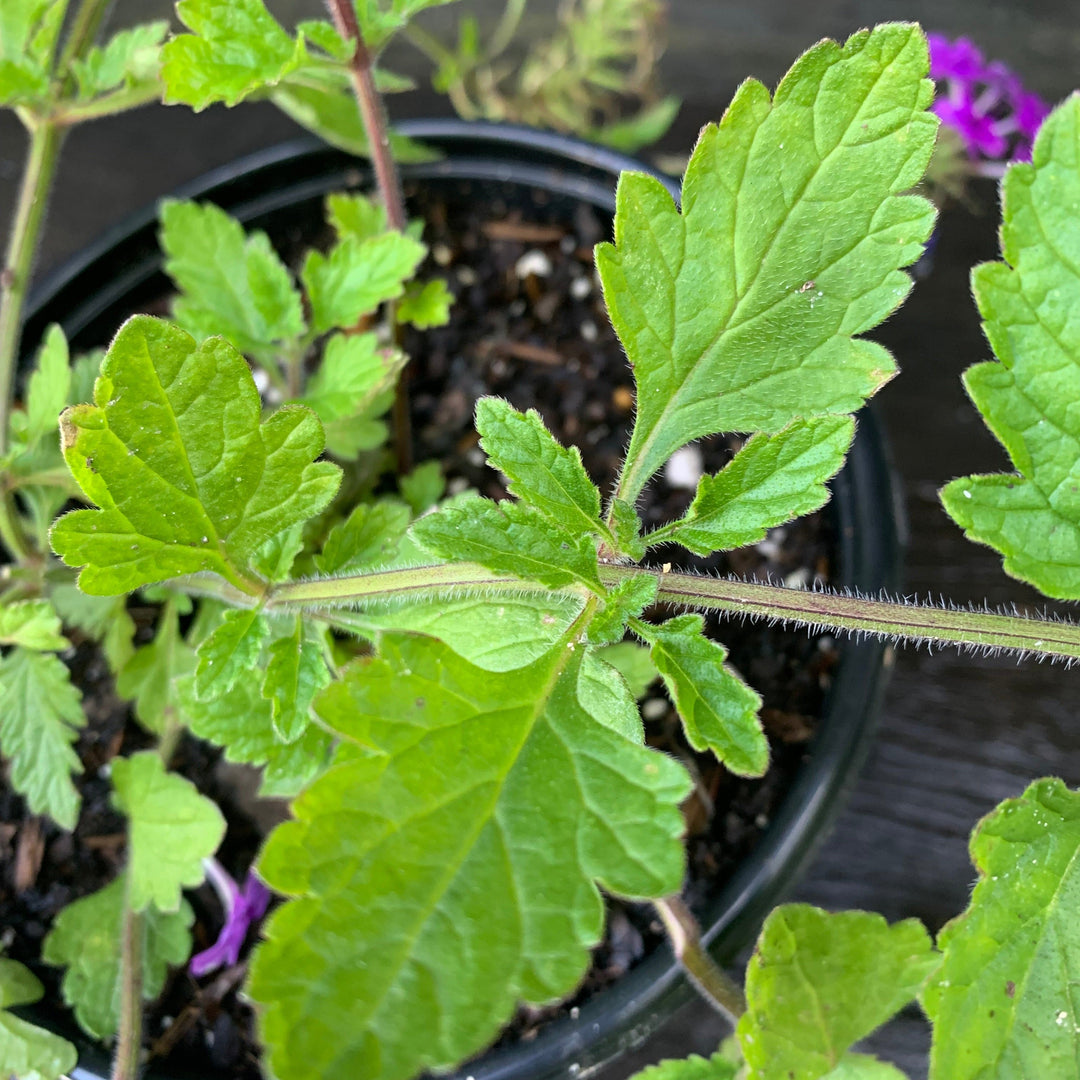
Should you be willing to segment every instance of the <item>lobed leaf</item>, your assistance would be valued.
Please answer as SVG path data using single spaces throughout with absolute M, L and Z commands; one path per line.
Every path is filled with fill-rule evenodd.
M 1024 1076 L 1065 1076 L 1074 1073 L 1080 1057 L 1080 1004 L 1076 990 L 1080 976 L 1080 930 L 1077 926 L 1075 896 L 1080 883 L 1080 795 L 1055 778 L 1032 782 L 1021 797 L 1004 801 L 974 829 L 970 854 L 979 876 L 968 909 L 939 932 L 938 943 L 945 960 L 922 994 L 922 1004 L 934 1023 L 929 1075 L 938 1080 L 990 1080 Z
M 62 650 L 70 644 L 62 635 L 59 615 L 48 600 L 26 600 L 6 602 L 0 596 L 0 645 L 12 645 L 39 651 Z
M 65 829 L 72 830 L 77 821 L 81 800 L 70 776 L 82 772 L 81 763 L 72 746 L 86 721 L 79 693 L 71 684 L 68 669 L 56 655 L 16 647 L 0 660 L 0 699 L 5 703 L 0 715 L 0 749 L 10 761 L 10 783 L 27 801 L 32 813 L 48 815 Z
M 640 631 L 648 633 L 651 644 L 651 657 L 675 703 L 689 744 L 698 751 L 711 750 L 726 767 L 739 776 L 762 776 L 768 767 L 769 749 L 758 715 L 761 697 L 724 665 L 728 653 L 722 646 L 704 636 L 702 616 L 688 613 L 646 630 L 642 624 L 635 624 Z
M 16 1016 L 6 1010 L 10 1007 L 31 1004 L 43 997 L 44 988 L 39 980 L 23 965 L 13 960 L 0 957 L 0 1075 L 14 1077 L 20 1080 L 60 1080 L 76 1067 L 78 1055 L 75 1047 L 65 1039 Z
M 156 81 L 161 62 L 161 47 L 169 28 L 168 21 L 156 21 L 122 30 L 113 35 L 104 46 L 92 45 L 83 57 L 74 59 L 71 66 L 78 84 L 78 97 L 85 100 L 118 88 Z
M 166 771 L 160 757 L 149 750 L 112 761 L 112 776 L 115 806 L 129 818 L 127 905 L 137 913 L 153 905 L 163 914 L 180 911 L 182 889 L 198 886 L 204 879 L 202 860 L 214 854 L 224 834 L 225 821 L 216 805 L 198 793 L 193 784 L 179 775 Z
M 363 194 L 353 192 L 329 194 L 326 199 L 326 219 L 333 227 L 339 241 L 350 237 L 361 242 L 388 231 L 387 213 L 384 205 Z
M 211 339 L 199 347 L 188 334 L 160 320 L 136 315 L 121 327 L 106 356 L 95 389 L 95 404 L 66 409 L 61 421 L 66 460 L 85 495 L 102 509 L 74 511 L 60 518 L 50 534 L 53 547 L 68 565 L 84 567 L 78 582 L 87 593 L 110 595 L 196 571 L 214 571 L 242 588 L 249 561 L 266 540 L 320 512 L 335 494 L 341 471 L 329 462 L 312 462 L 324 448 L 319 420 L 306 408 L 286 405 L 262 422 L 260 397 L 245 359 L 223 339 Z
M 74 1011 L 80 1027 L 95 1039 L 108 1040 L 118 1030 L 122 987 L 121 948 L 125 884 L 122 876 L 99 891 L 71 902 L 59 913 L 42 945 L 42 958 L 46 963 L 66 968 L 62 982 L 63 999 Z M 184 964 L 191 954 L 192 942 L 190 930 L 195 915 L 185 900 L 176 912 L 163 914 L 150 905 L 142 921 L 142 996 L 147 1002 L 156 999 L 163 989 L 169 967 Z
M 899 268 L 915 261 L 932 227 L 935 212 L 924 198 L 898 195 L 919 181 L 932 152 L 937 120 L 926 112 L 933 95 L 925 37 L 914 24 L 888 24 L 853 35 L 844 46 L 824 41 L 801 57 L 781 82 L 772 101 L 760 82 L 744 81 L 719 125 L 704 128 L 686 171 L 680 212 L 658 179 L 627 172 L 619 180 L 614 243 L 597 247 L 597 264 L 611 318 L 633 366 L 638 388 L 637 415 L 619 495 L 630 502 L 675 449 L 715 431 L 779 432 L 794 420 L 853 412 L 895 373 L 894 361 L 881 346 L 854 337 L 880 322 L 904 299 L 912 282 Z
M 972 540 L 991 546 L 1004 556 L 1004 570 L 1054 598 L 1080 598 L 1080 420 L 1073 405 L 1080 396 L 1080 227 L 1074 209 L 1080 197 L 1080 95 L 1075 94 L 1049 115 L 1036 140 L 1031 164 L 1011 165 L 1003 183 L 1002 251 L 1005 261 L 976 266 L 971 279 L 985 331 L 998 360 L 969 367 L 963 379 L 971 398 L 1007 452 L 1017 473 L 970 476 L 951 481 L 940 493 L 946 510 Z
M 426 1067 L 447 1068 L 486 1044 L 519 1000 L 548 1001 L 569 992 L 583 974 L 603 923 L 597 881 L 618 895 L 659 896 L 679 887 L 683 871 L 679 803 L 689 789 L 688 777 L 678 764 L 597 722 L 578 702 L 576 692 L 582 652 L 561 645 L 525 668 L 503 674 L 477 668 L 429 638 L 385 634 L 379 657 L 362 660 L 323 693 L 319 715 L 355 748 L 293 804 L 297 820 L 278 827 L 265 847 L 258 870 L 273 888 L 295 898 L 274 914 L 254 958 L 248 992 L 259 1005 L 260 1031 L 274 1074 L 284 1080 L 344 1075 L 380 1080 L 403 1080 Z
M 881 916 L 858 911 L 831 914 L 805 904 L 785 904 L 768 916 L 746 972 L 747 1011 L 737 1026 L 738 1039 L 750 1071 L 750 1080 L 821 1080 L 844 1062 L 836 1077 L 875 1077 L 869 1063 L 844 1059 L 848 1048 L 877 1028 L 911 1000 L 940 961 L 924 928 L 913 918 L 889 926 Z
M 423 283 L 414 281 L 406 283 L 404 295 L 397 308 L 396 317 L 399 324 L 409 323 L 419 329 L 424 330 L 447 324 L 450 318 L 450 309 L 455 299 L 442 278 L 435 278 Z
M 212 699 L 228 692 L 240 677 L 255 667 L 270 632 L 269 623 L 259 609 L 226 610 L 217 628 L 199 645 L 194 685 L 197 696 L 202 700 Z
M 402 503 L 383 501 L 369 504 L 358 504 L 344 521 L 338 523 L 328 533 L 321 552 L 313 559 L 320 573 L 329 575 L 350 573 L 366 568 L 387 565 L 394 560 L 400 542 L 409 528 L 410 520 L 409 508 Z

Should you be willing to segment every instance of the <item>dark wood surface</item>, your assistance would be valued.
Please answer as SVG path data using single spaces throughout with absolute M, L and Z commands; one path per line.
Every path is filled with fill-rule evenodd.
M 968 831 L 999 799 L 1019 793 L 1030 779 L 1050 773 L 1080 783 L 1074 698 L 1080 675 L 1056 667 L 909 649 L 898 652 L 874 749 L 846 807 L 795 896 L 831 908 L 863 907 L 896 918 L 918 915 L 934 930 L 964 906 L 973 877 L 965 849 Z M 911 528 L 906 578 L 909 593 L 967 601 L 1039 603 L 1032 591 L 1005 577 L 994 554 L 966 543 L 938 505 L 935 490 L 958 473 L 1005 469 L 1006 459 L 965 398 L 959 379 L 965 366 L 989 356 L 968 291 L 967 270 L 974 262 L 995 256 L 996 192 L 988 184 L 975 192 L 976 210 L 957 209 L 943 216 L 933 272 L 879 335 L 896 353 L 903 373 L 878 396 L 902 483 Z M 921 18 L 929 28 L 974 35 L 988 53 L 1008 61 L 1046 98 L 1061 98 L 1080 78 L 1080 19 L 1072 6 L 1057 0 L 960 0 L 898 4 L 883 0 L 756 0 L 746 3 L 674 0 L 665 70 L 667 83 L 686 100 L 682 115 L 663 149 L 685 153 L 701 123 L 718 116 L 739 80 L 750 73 L 773 83 L 799 51 L 824 35 L 843 36 L 862 25 L 890 18 Z M 265 104 L 195 116 L 182 109 L 149 109 L 78 130 L 68 142 L 39 268 L 46 272 L 127 213 L 218 164 L 296 134 L 294 126 Z M 725 1031 L 706 1007 L 691 1006 L 626 1064 L 604 1074 L 614 1080 L 659 1057 L 711 1051 Z M 926 1027 L 914 1009 L 872 1039 L 869 1047 L 903 1066 L 914 1080 L 925 1075 Z M 22 151 L 22 134 L 10 116 L 0 117 L 0 220 L 9 212 Z M 446 114 L 446 104 L 423 92 L 393 101 L 397 115 Z M 165 11 L 164 0 L 120 0 L 118 21 L 138 10 Z M 317 11 L 317 0 L 270 2 L 283 15 Z

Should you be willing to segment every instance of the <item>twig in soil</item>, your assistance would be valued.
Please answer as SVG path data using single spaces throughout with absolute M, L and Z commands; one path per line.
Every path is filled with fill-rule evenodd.
M 566 229 L 556 226 L 548 226 L 522 222 L 506 221 L 490 221 L 482 224 L 481 231 L 490 239 L 504 241 L 516 241 L 529 244 L 557 242 L 567 235 Z
M 19 831 L 15 860 L 14 886 L 16 892 L 24 892 L 34 885 L 43 860 L 44 850 L 44 840 L 40 817 L 30 817 Z
M 565 362 L 563 356 L 555 350 L 509 339 L 488 338 L 480 342 L 477 350 L 482 359 L 486 359 L 492 355 L 507 356 L 525 361 L 551 366 L 562 366 Z

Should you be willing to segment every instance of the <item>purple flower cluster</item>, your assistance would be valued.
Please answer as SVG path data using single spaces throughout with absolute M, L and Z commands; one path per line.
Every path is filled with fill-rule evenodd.
M 266 912 L 271 893 L 253 872 L 249 872 L 242 890 L 217 860 L 211 858 L 204 861 L 207 878 L 217 893 L 225 912 L 225 922 L 217 941 L 209 948 L 192 957 L 189 967 L 192 976 L 201 977 L 222 966 L 237 964 L 240 951 L 250 926 L 260 920 Z
M 933 109 L 943 122 L 959 134 L 971 158 L 1004 161 L 1029 160 L 1035 135 L 1050 110 L 1046 103 L 1036 95 L 1025 90 L 1019 78 L 1001 62 L 985 62 L 978 48 L 966 37 L 952 41 L 938 34 L 929 34 L 931 77 L 939 83 L 940 92 Z

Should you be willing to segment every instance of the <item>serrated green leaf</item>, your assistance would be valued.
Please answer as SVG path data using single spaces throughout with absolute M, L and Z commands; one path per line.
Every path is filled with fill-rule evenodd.
M 747 1013 L 738 1021 L 737 1036 L 753 1080 L 819 1080 L 837 1066 L 850 1046 L 872 1032 L 910 1001 L 939 962 L 925 927 L 912 918 L 889 926 L 880 915 L 854 911 L 831 914 L 805 904 L 788 904 L 775 909 L 766 921 L 746 973 Z
M 1002 250 L 1005 262 L 983 264 L 973 271 L 972 282 L 986 334 L 999 360 L 969 367 L 963 378 L 969 394 L 1010 457 L 1017 473 L 972 476 L 956 479 L 940 491 L 944 507 L 972 540 L 987 544 L 1003 555 L 1006 572 L 1059 599 L 1080 598 L 1080 422 L 1071 406 L 1080 396 L 1080 329 L 1072 315 L 1080 302 L 1080 227 L 1073 209 L 1080 196 L 1080 95 L 1073 95 L 1049 116 L 1036 140 L 1032 163 L 1010 166 L 1003 184 Z
M 617 498 L 612 501 L 610 515 L 610 522 L 617 545 L 618 551 L 635 561 L 640 560 L 645 554 L 646 546 L 641 539 L 641 521 L 634 507 L 623 500 Z
M 383 302 L 400 297 L 404 290 L 404 282 L 413 276 L 426 251 L 421 243 L 401 233 L 387 232 L 361 241 L 349 237 L 338 243 L 327 255 L 314 250 L 308 254 L 301 275 L 311 308 L 313 328 L 320 334 L 336 327 L 346 328 L 354 326 L 361 317 L 372 312 Z
M 72 902 L 60 912 L 42 946 L 42 958 L 46 963 L 66 968 L 62 982 L 63 999 L 74 1011 L 80 1027 L 95 1039 L 106 1040 L 116 1033 L 119 1023 L 122 986 L 121 943 L 124 906 L 124 880 L 122 876 L 95 893 Z M 150 905 L 141 921 L 142 937 L 142 996 L 145 1001 L 154 1000 L 162 992 L 169 967 L 183 964 L 190 956 L 192 945 L 190 929 L 195 915 L 185 900 L 176 912 L 163 914 Z
M 321 552 L 313 559 L 320 573 L 330 575 L 351 573 L 364 568 L 387 565 L 396 557 L 399 543 L 410 526 L 410 509 L 402 503 L 382 501 L 374 504 L 358 504 L 346 519 L 333 527 L 328 534 Z
M 311 705 L 315 697 L 330 680 L 320 645 L 304 636 L 302 620 L 297 615 L 292 633 L 273 642 L 270 647 L 265 677 L 262 686 L 262 696 L 271 701 L 273 729 L 283 743 L 293 743 L 303 735 L 309 725 Z
M 398 306 L 396 315 L 398 324 L 410 324 L 422 330 L 447 324 L 450 318 L 450 309 L 455 299 L 442 278 L 435 278 L 424 283 L 414 281 L 407 283 L 404 295 Z
M 351 58 L 354 46 L 344 40 L 330 23 L 324 20 L 302 20 L 296 26 L 297 32 L 303 35 L 305 39 L 335 59 L 346 61 Z
M 350 237 L 360 242 L 388 231 L 388 224 L 386 210 L 382 204 L 363 194 L 357 193 L 332 193 L 326 197 L 326 219 L 333 227 L 339 241 Z
M 120 695 L 134 701 L 135 714 L 140 723 L 152 733 L 163 735 L 181 725 L 175 686 L 175 679 L 193 671 L 196 663 L 195 653 L 184 641 L 180 632 L 176 598 L 170 598 L 162 612 L 153 641 L 137 649 L 117 677 L 117 690 Z
M 600 493 L 584 469 L 577 447 L 563 447 L 552 436 L 535 409 L 522 414 L 500 398 L 483 397 L 476 404 L 476 427 L 481 437 L 480 443 L 488 457 L 489 464 L 510 478 L 509 490 L 524 502 L 541 511 L 571 535 L 607 534 L 600 522 Z
M 578 682 L 578 700 L 584 710 L 596 720 L 634 742 L 644 745 L 644 730 L 642 720 L 633 695 L 626 681 L 618 670 L 604 660 L 596 650 L 590 649 L 586 653 L 581 666 Z
M 418 466 L 409 474 L 398 479 L 401 497 L 409 504 L 414 517 L 419 517 L 438 503 L 447 488 L 441 465 L 438 461 L 427 461 Z
M 57 37 L 64 17 L 67 0 L 6 0 L 0 11 L 0 106 L 44 104 L 48 97 L 51 65 Z
M 65 829 L 74 829 L 81 801 L 70 776 L 82 772 L 81 764 L 71 745 L 86 722 L 79 693 L 71 684 L 67 667 L 53 654 L 15 648 L 0 660 L 0 700 L 4 703 L 0 713 L 0 749 L 9 761 L 10 783 L 24 797 L 33 813 L 47 814 Z
M 270 632 L 269 624 L 258 609 L 226 611 L 217 627 L 197 650 L 198 662 L 195 674 L 195 691 L 200 700 L 207 700 L 228 692 L 243 674 L 255 668 L 260 654 Z
M 322 431 L 314 414 L 300 406 L 285 406 L 262 422 L 259 394 L 245 359 L 223 339 L 212 339 L 199 347 L 188 334 L 160 320 L 137 315 L 124 324 L 111 345 L 95 388 L 95 404 L 68 408 L 62 418 L 67 463 L 88 498 L 102 509 L 72 511 L 57 522 L 50 537 L 55 550 L 69 565 L 84 566 L 79 582 L 85 592 L 109 595 L 204 569 L 216 572 L 239 585 L 250 558 L 270 537 L 318 513 L 332 499 L 341 478 L 336 465 L 313 461 L 323 448 Z
M 318 713 L 346 739 L 378 750 L 333 767 L 293 804 L 297 820 L 275 829 L 260 860 L 260 872 L 272 887 L 296 898 L 274 913 L 255 956 L 248 991 L 260 1007 L 261 1034 L 274 1074 L 285 1080 L 305 1080 L 335 1073 L 378 1080 L 403 1080 L 425 1067 L 449 1067 L 489 1041 L 518 998 L 546 1002 L 574 987 L 603 926 L 597 878 L 612 892 L 635 896 L 662 895 L 679 885 L 683 871 L 679 802 L 688 791 L 688 777 L 676 763 L 596 722 L 579 706 L 576 694 L 581 651 L 558 647 L 524 669 L 501 675 L 472 666 L 443 645 L 412 635 L 385 635 L 379 658 L 362 661 L 322 694 Z M 356 827 L 338 828 L 344 814 Z
M 214 854 L 224 834 L 226 822 L 217 806 L 198 792 L 193 784 L 176 774 L 167 772 L 159 756 L 155 752 L 145 751 L 126 757 L 115 758 L 112 763 L 113 804 L 129 818 L 127 903 L 134 912 L 145 911 L 152 903 L 162 914 L 180 910 L 182 888 L 196 888 L 204 879 L 202 860 Z
M 703 636 L 703 617 L 687 613 L 650 629 L 651 657 L 676 705 L 689 743 L 698 751 L 711 750 L 726 767 L 738 775 L 762 776 L 768 766 L 769 748 L 757 714 L 761 703 L 760 696 L 724 665 L 728 652 L 722 646 Z
M 507 500 L 499 503 L 473 496 L 415 521 L 409 533 L 421 546 L 440 558 L 475 561 L 493 571 L 540 582 L 552 588 L 578 583 L 599 594 L 603 591 L 599 578 L 595 540 L 573 535 L 558 527 L 540 512 L 524 504 Z
M 55 446 L 57 438 L 58 417 L 66 404 L 71 378 L 67 341 L 61 328 L 53 323 L 47 331 L 36 361 L 35 369 L 28 380 L 27 393 L 27 424 L 25 434 L 26 443 L 31 446 L 44 437 L 51 437 Z
M 0 597 L 0 645 L 13 645 L 38 651 L 61 650 L 67 647 L 69 643 L 62 635 L 59 615 L 48 600 L 25 600 L 6 603 Z
M 844 1055 L 839 1064 L 825 1075 L 821 1080 L 907 1080 L 905 1074 L 892 1064 L 875 1058 L 869 1055 L 850 1053 Z
M 659 675 L 651 656 L 650 649 L 630 641 L 624 641 L 597 649 L 596 655 L 618 670 L 626 681 L 634 698 L 640 700 L 649 686 Z
M 162 75 L 166 89 L 166 103 L 185 103 L 198 111 L 215 102 L 233 106 L 254 92 L 276 84 L 303 62 L 306 56 L 302 38 L 294 40 L 267 10 L 263 0 L 180 0 L 176 8 L 178 17 L 193 33 L 176 35 L 162 49 Z
M 59 1080 L 76 1067 L 78 1055 L 75 1047 L 64 1039 L 6 1011 L 8 1007 L 35 1003 L 43 996 L 44 988 L 38 979 L 25 967 L 16 961 L 0 957 L 0 1075 L 18 1080 Z
M 404 26 L 421 11 L 454 2 L 454 0 L 390 0 L 389 5 L 383 0 L 358 0 L 355 7 L 362 36 L 372 49 L 381 50 L 393 34 Z
M 937 1080 L 1002 1080 L 1025 1076 L 1065 1076 L 1074 1072 L 1080 1056 L 1080 1015 L 1075 992 L 1080 967 L 1075 897 L 1080 881 L 1080 795 L 1055 778 L 1033 782 L 1020 798 L 1006 800 L 977 826 L 971 838 L 971 857 L 979 875 L 968 909 L 939 932 L 938 944 L 945 960 L 923 993 L 922 1004 L 934 1022 L 930 1075 Z
M 134 638 L 135 624 L 127 609 L 125 597 L 98 597 L 85 594 L 70 580 L 50 584 L 49 597 L 64 625 L 78 629 L 100 643 L 113 673 L 119 674 L 135 653 Z
M 130 86 L 156 79 L 160 68 L 162 43 L 168 31 L 168 21 L 157 21 L 118 31 L 104 46 L 93 45 L 83 57 L 72 61 L 72 69 L 77 79 L 80 98 L 85 100 L 123 86 Z
M 617 191 L 615 244 L 597 248 L 597 261 L 611 318 L 633 365 L 638 387 L 637 415 L 619 495 L 631 502 L 674 450 L 694 439 L 717 431 L 778 432 L 796 419 L 853 412 L 895 372 L 893 360 L 881 346 L 854 337 L 880 322 L 904 299 L 912 283 L 899 269 L 915 260 L 933 225 L 933 208 L 921 197 L 897 196 L 919 180 L 932 152 L 937 121 L 925 111 L 933 98 L 923 33 L 911 24 L 888 24 L 853 35 L 844 46 L 824 41 L 800 58 L 779 86 L 773 99 L 758 81 L 744 81 L 720 123 L 703 129 L 684 179 L 681 214 L 659 180 L 624 172 Z
M 629 619 L 637 617 L 655 601 L 659 585 L 658 577 L 648 574 L 642 574 L 626 579 L 607 591 L 603 607 L 593 619 L 588 628 L 588 637 L 590 642 L 597 645 L 617 644 L 624 636 Z
M 273 249 L 266 234 L 258 230 L 247 236 L 241 224 L 215 205 L 169 200 L 162 202 L 160 242 L 166 254 L 165 268 L 182 293 L 173 303 L 173 315 L 179 325 L 200 340 L 221 334 L 240 350 L 265 361 L 272 358 L 281 345 L 298 337 L 305 329 L 301 300 L 289 273 Z
M 304 546 L 303 526 L 300 522 L 268 539 L 251 557 L 250 566 L 270 582 L 285 581 L 289 576 L 294 562 Z
M 265 797 L 293 797 L 327 766 L 331 740 L 327 734 L 312 724 L 296 742 L 287 744 L 277 736 L 273 726 L 271 701 L 261 696 L 257 680 L 240 679 L 230 691 L 209 702 L 202 702 L 195 696 L 193 675 L 177 679 L 176 690 L 182 712 L 193 734 L 224 748 L 226 760 L 263 767 L 263 779 L 259 794 Z
M 736 1080 L 738 1068 L 735 1064 L 723 1059 L 719 1054 L 715 1054 L 709 1060 L 694 1054 L 685 1059 L 663 1061 L 634 1074 L 631 1080 Z
M 664 540 L 675 542 L 701 556 L 750 545 L 764 538 L 768 529 L 818 509 L 830 498 L 825 483 L 840 469 L 854 436 L 854 421 L 848 417 L 820 417 L 805 421 L 796 421 L 774 436 L 755 434 L 718 474 L 702 476 L 693 503 L 684 518 L 661 530 Z

